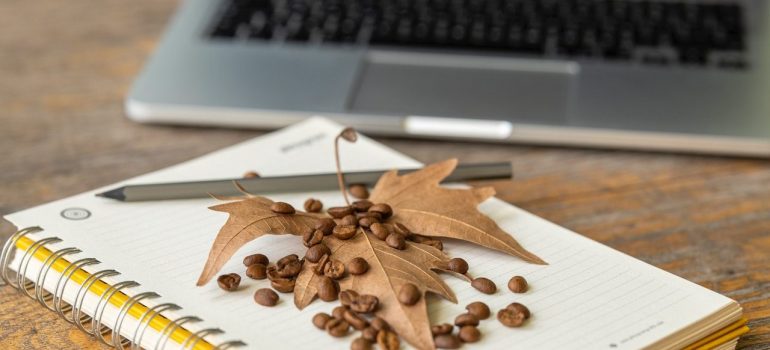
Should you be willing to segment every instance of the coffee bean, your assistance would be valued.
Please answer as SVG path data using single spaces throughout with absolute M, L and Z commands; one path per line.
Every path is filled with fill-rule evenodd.
M 466 310 L 471 314 L 475 316 L 480 320 L 484 320 L 489 318 L 491 312 L 488 306 L 484 303 L 480 301 L 476 301 L 471 303 L 466 306 Z
M 347 206 L 343 207 L 333 207 L 328 209 L 327 212 L 330 216 L 336 219 L 340 219 L 348 215 L 354 214 L 353 213 L 353 209 L 350 207 Z
M 259 264 L 254 264 L 249 266 L 246 271 L 246 276 L 252 279 L 259 280 L 265 279 L 266 277 L 266 266 L 258 263 Z
M 421 243 L 427 245 L 428 245 L 438 250 L 442 251 L 443 249 L 443 245 L 442 241 L 438 240 L 436 240 L 430 239 L 432 240 L 427 240 Z
M 341 261 L 335 259 L 331 259 L 324 267 L 324 275 L 335 280 L 344 277 L 346 271 L 345 266 Z
M 517 293 L 525 293 L 528 289 L 528 284 L 525 278 L 521 276 L 515 276 L 510 279 L 508 283 L 508 287 L 512 292 Z
M 525 318 L 523 314 L 514 310 L 509 309 L 505 308 L 507 309 L 502 309 L 498 311 L 497 317 L 500 323 L 508 327 L 519 327 L 524 324 Z
M 446 349 L 456 349 L 460 347 L 461 343 L 457 337 L 451 334 L 442 334 L 434 337 L 434 343 L 437 348 Z
M 362 337 L 367 340 L 371 342 L 375 342 L 378 331 L 371 326 L 366 328 L 362 331 Z
M 343 319 L 332 318 L 328 321 L 325 326 L 326 329 L 329 334 L 334 337 L 342 337 L 348 334 L 349 328 L 349 324 Z
M 276 305 L 279 299 L 279 297 L 277 293 L 271 289 L 267 288 L 261 288 L 256 291 L 254 295 L 254 300 L 259 304 L 265 306 L 271 307 Z
M 363 338 L 365 337 L 360 337 L 355 339 L 354 339 L 351 345 L 350 349 L 353 350 L 368 350 L 372 349 L 372 343 L 370 340 Z
M 387 245 L 393 248 L 397 249 L 402 250 L 406 248 L 405 238 L 401 235 L 396 233 L 391 233 L 391 234 L 387 236 L 386 241 Z
M 305 259 L 310 262 L 315 263 L 319 262 L 319 261 L 323 255 L 330 255 L 331 253 L 330 249 L 324 244 L 320 243 L 308 248 L 305 255 Z M 320 231 L 315 231 L 318 232 Z
M 406 226 L 400 223 L 395 223 L 394 228 L 394 232 L 403 235 L 404 237 L 408 237 L 413 233 Z
M 317 244 L 321 243 L 324 237 L 324 233 L 320 230 L 310 229 L 312 228 L 307 228 L 303 234 L 303 244 L 307 247 L 311 247 Z
M 357 198 L 362 199 L 367 199 L 369 196 L 369 192 L 366 186 L 361 184 L 354 184 L 349 186 L 349 191 L 351 195 Z
M 356 226 L 358 226 L 358 218 L 354 215 L 351 214 L 344 217 L 340 220 L 339 225 Z
M 238 274 L 234 273 L 225 274 L 218 277 L 217 281 L 220 288 L 226 291 L 233 291 L 237 290 L 241 280 L 241 278 Z
M 515 302 L 510 304 L 505 308 L 520 313 L 523 315 L 525 320 L 530 318 L 531 314 L 529 309 L 525 306 L 522 304 Z
M 361 275 L 367 272 L 369 268 L 369 264 L 365 259 L 360 257 L 356 257 L 351 260 L 348 264 L 347 268 L 349 272 L 353 275 Z
M 284 266 L 288 263 L 294 261 L 298 261 L 299 259 L 298 255 L 294 254 L 290 254 L 290 255 L 285 256 L 277 261 L 276 264 L 279 268 Z
M 269 264 L 269 260 L 266 255 L 260 254 L 253 254 L 248 256 L 247 256 L 243 259 L 243 263 L 246 267 L 250 266 L 254 264 L 261 264 L 266 266 Z
M 374 235 L 379 239 L 381 240 L 385 240 L 388 236 L 390 233 L 386 226 L 380 223 L 375 223 L 369 226 L 369 228 Z
M 319 298 L 324 301 L 328 302 L 336 300 L 338 296 L 338 285 L 335 281 L 330 278 L 325 276 L 320 276 L 317 285 L 317 293 Z
M 321 312 L 314 315 L 312 319 L 312 323 L 318 328 L 322 330 L 325 330 L 326 323 L 331 319 L 331 316 L 325 313 Z
M 260 176 L 257 172 L 253 171 L 248 171 L 244 173 L 242 177 L 245 178 L 259 178 Z
M 358 225 L 362 227 L 369 228 L 372 224 L 381 222 L 379 220 L 373 216 L 365 216 L 358 219 Z
M 392 209 L 388 204 L 382 203 L 378 203 L 371 206 L 368 211 L 371 212 L 375 212 L 379 213 L 382 217 L 382 219 L 386 219 L 390 217 L 393 213 Z
M 387 330 L 379 330 L 377 337 L 377 343 L 380 349 L 385 350 L 398 350 L 400 347 L 400 340 L 397 334 L 391 331 Z
M 480 277 L 472 280 L 471 285 L 473 287 L 479 291 L 485 294 L 492 294 L 496 292 L 496 286 L 494 282 L 486 278 Z
M 480 338 L 481 334 L 477 327 L 473 326 L 464 326 L 459 329 L 458 336 L 460 340 L 466 343 L 473 343 L 477 342 Z
M 347 309 L 343 306 L 338 306 L 333 309 L 332 314 L 333 317 L 339 319 L 343 319 L 344 317 L 344 313 Z
M 293 292 L 295 285 L 295 281 L 291 279 L 279 278 L 271 280 L 271 287 L 279 292 L 284 293 L 289 293 Z
M 267 266 L 266 272 L 267 278 L 271 281 L 278 279 L 282 279 L 281 278 L 277 273 L 277 269 L 275 265 L 269 265 L 271 266 Z
M 358 313 L 370 313 L 375 312 L 379 304 L 379 300 L 376 296 L 365 294 L 355 299 L 350 305 L 350 309 Z
M 340 302 L 343 306 L 348 307 L 359 297 L 358 293 L 353 290 L 347 290 L 339 292 L 339 296 Z
M 356 313 L 350 310 L 346 310 L 343 315 L 343 317 L 354 329 L 358 330 L 362 330 L 370 325 L 369 324 L 368 321 L 360 316 Z
M 356 130 L 352 127 L 347 127 L 342 130 L 338 136 L 339 137 L 344 139 L 349 142 L 353 143 L 357 141 L 358 137 Z
M 364 199 L 362 200 L 356 201 L 352 203 L 351 207 L 353 208 L 355 212 L 367 212 L 368 210 L 373 204 L 371 201 Z
M 468 325 L 477 326 L 479 323 L 479 319 L 474 315 L 469 313 L 465 313 L 457 316 L 454 321 L 454 324 L 459 327 L 468 326 Z
M 329 261 L 329 258 L 330 254 L 324 254 L 319 260 L 317 264 L 313 267 L 313 272 L 317 275 L 324 275 L 324 270 Z
M 435 325 L 431 327 L 431 331 L 434 337 L 438 335 L 447 334 L 451 334 L 453 330 L 454 326 L 448 323 L 442 323 L 444 324 Z
M 355 235 L 357 231 L 357 227 L 352 225 L 339 225 L 334 228 L 332 233 L 335 238 L 342 240 L 346 240 L 351 238 Z
M 323 205 L 321 201 L 317 199 L 312 198 L 308 198 L 304 203 L 304 208 L 306 212 L 315 213 L 317 213 L 321 211 L 323 207 Z
M 323 232 L 325 236 L 331 235 L 333 231 L 333 229 L 336 225 L 336 223 L 333 219 L 329 218 L 322 218 L 315 224 L 314 228 Z
M 419 289 L 414 284 L 410 283 L 405 283 L 400 289 L 398 296 L 399 303 L 410 306 L 415 304 L 419 301 L 421 297 L 421 293 Z
M 383 220 L 381 215 L 379 214 L 381 213 L 373 212 L 360 212 L 356 213 L 356 216 L 359 220 L 364 217 L 370 217 L 375 219 L 379 222 L 382 222 Z
M 299 260 L 292 260 L 281 264 L 277 264 L 277 273 L 279 277 L 288 278 L 293 278 L 297 276 L 301 272 L 302 266 L 302 262 Z
M 283 202 L 274 202 L 270 207 L 271 210 L 275 213 L 280 214 L 284 214 L 286 215 L 295 213 L 295 209 L 290 204 Z
M 462 274 L 466 274 L 469 268 L 468 264 L 464 259 L 460 258 L 454 258 L 450 260 L 448 265 L 450 270 L 457 273 Z
M 373 328 L 377 331 L 384 330 L 389 330 L 390 328 L 389 324 L 383 319 L 379 317 L 374 317 L 371 322 L 370 324 L 372 328 Z

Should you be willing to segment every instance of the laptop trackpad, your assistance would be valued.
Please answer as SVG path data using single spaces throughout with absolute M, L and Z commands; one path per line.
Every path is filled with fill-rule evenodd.
M 569 63 L 505 58 L 383 52 L 372 51 L 368 55 L 359 78 L 357 90 L 353 92 L 350 107 L 352 112 L 394 115 L 416 115 L 495 119 L 503 119 L 541 124 L 564 124 L 571 82 L 577 71 L 577 64 Z

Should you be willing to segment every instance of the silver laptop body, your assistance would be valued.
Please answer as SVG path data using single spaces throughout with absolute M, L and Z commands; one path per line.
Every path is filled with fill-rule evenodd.
M 769 34 L 770 6 L 766 1 L 740 1 L 744 31 L 741 50 L 730 47 L 692 58 L 664 47 L 633 47 L 621 60 L 579 55 L 548 54 L 559 50 L 545 38 L 542 53 L 535 55 L 516 52 L 392 44 L 378 45 L 360 41 L 323 41 L 323 33 L 311 32 L 303 40 L 289 40 L 286 32 L 273 31 L 270 41 L 255 37 L 255 25 L 265 29 L 265 16 L 250 15 L 223 38 L 214 34 L 233 1 L 187 0 L 182 3 L 157 48 L 134 83 L 125 102 L 127 115 L 138 122 L 233 127 L 274 128 L 288 125 L 312 115 L 323 115 L 372 134 L 402 136 L 693 152 L 770 157 L 770 38 Z

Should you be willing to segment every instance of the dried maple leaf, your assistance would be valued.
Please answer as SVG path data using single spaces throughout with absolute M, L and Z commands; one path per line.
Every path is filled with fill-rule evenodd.
M 466 189 L 452 189 L 440 187 L 439 183 L 451 173 L 457 165 L 457 159 L 450 159 L 442 162 L 432 164 L 418 171 L 400 176 L 393 170 L 386 173 L 380 178 L 372 192 L 369 200 L 375 203 L 386 203 L 392 207 L 394 214 L 391 220 L 403 224 L 412 231 L 428 236 L 447 237 L 466 241 L 517 256 L 530 263 L 546 264 L 543 260 L 520 246 L 513 237 L 504 231 L 490 218 L 478 211 L 477 206 L 495 194 L 493 187 L 486 187 Z
M 217 205 L 208 208 L 217 211 L 226 212 L 230 214 L 227 221 L 220 230 L 213 244 L 204 268 L 197 282 L 199 286 L 206 284 L 236 252 L 243 245 L 266 234 L 289 234 L 298 235 L 308 227 L 312 228 L 318 220 L 314 215 L 298 211 L 292 215 L 275 214 L 270 208 L 273 201 L 264 197 L 250 196 L 237 201 Z
M 457 302 L 455 295 L 435 271 L 446 265 L 449 258 L 442 252 L 430 246 L 409 242 L 404 250 L 393 249 L 384 242 L 369 234 L 360 233 L 350 240 L 324 239 L 325 243 L 331 249 L 333 258 L 346 263 L 356 257 L 363 257 L 371 265 L 365 274 L 348 277 L 340 281 L 340 290 L 351 289 L 360 294 L 368 294 L 377 296 L 380 302 L 380 308 L 376 311 L 376 315 L 386 320 L 402 338 L 417 348 L 426 349 L 434 348 L 425 299 L 425 292 L 435 293 L 453 302 Z M 295 304 L 300 310 L 313 301 L 317 294 L 317 281 L 319 276 L 314 273 L 312 268 L 307 264 L 296 280 L 295 289 Z M 420 290 L 421 298 L 416 304 L 409 306 L 401 304 L 398 300 L 398 294 L 402 286 L 407 283 L 412 283 Z

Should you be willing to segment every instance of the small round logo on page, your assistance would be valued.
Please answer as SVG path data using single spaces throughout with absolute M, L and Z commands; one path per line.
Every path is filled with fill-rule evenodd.
M 82 208 L 68 208 L 61 211 L 61 216 L 66 219 L 71 220 L 83 220 L 88 218 L 91 216 L 91 212 L 86 209 Z

